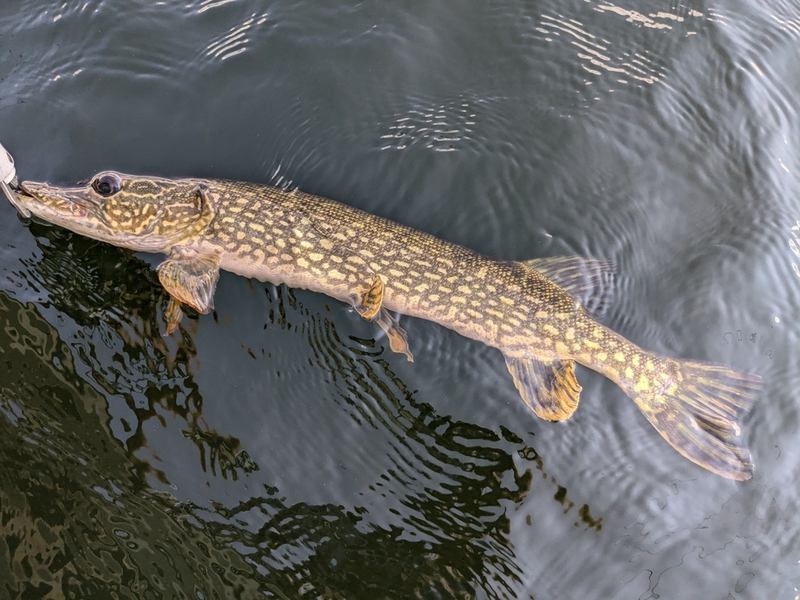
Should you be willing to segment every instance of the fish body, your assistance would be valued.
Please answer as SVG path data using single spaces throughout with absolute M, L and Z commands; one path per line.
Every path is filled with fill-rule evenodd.
M 428 234 L 325 198 L 266 185 L 221 180 L 144 177 L 105 171 L 78 187 L 60 187 L 24 181 L 17 193 L 18 204 L 37 217 L 87 236 L 134 250 L 167 253 L 167 259 L 158 267 L 159 279 L 172 298 L 168 314 L 168 333 L 179 325 L 182 302 L 205 314 L 213 308 L 213 294 L 220 269 L 265 281 L 320 292 L 352 305 L 361 316 L 375 322 L 387 333 L 391 348 L 412 360 L 407 338 L 392 312 L 430 320 L 500 350 L 522 398 L 539 417 L 554 421 L 566 419 L 576 410 L 581 389 L 573 373 L 576 362 L 605 375 L 630 396 L 663 437 L 684 456 L 719 475 L 740 480 L 752 476 L 750 454 L 740 440 L 740 421 L 750 410 L 760 391 L 760 378 L 722 366 L 665 357 L 640 348 L 595 320 L 607 303 L 613 265 L 601 260 L 565 256 L 521 262 L 496 260 Z

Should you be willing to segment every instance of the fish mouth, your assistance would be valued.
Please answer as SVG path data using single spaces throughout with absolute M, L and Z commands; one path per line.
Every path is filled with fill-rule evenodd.
M 30 216 L 30 213 L 45 219 L 56 217 L 62 219 L 84 219 L 90 216 L 92 205 L 84 196 L 85 192 L 84 188 L 56 188 L 44 183 L 28 181 L 22 181 L 15 191 L 20 205 L 24 211 L 17 207 L 25 216 Z

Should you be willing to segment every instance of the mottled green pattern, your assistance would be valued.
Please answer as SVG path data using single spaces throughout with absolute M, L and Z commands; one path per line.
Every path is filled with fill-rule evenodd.
M 397 341 L 405 335 L 384 308 L 430 320 L 501 350 L 524 400 L 538 416 L 553 420 L 567 419 L 577 407 L 580 390 L 573 371 L 575 361 L 601 373 L 619 385 L 632 398 L 663 437 L 684 456 L 721 475 L 741 480 L 752 476 L 750 454 L 741 442 L 739 421 L 749 411 L 760 389 L 760 378 L 726 368 L 663 357 L 640 348 L 593 320 L 579 299 L 592 290 L 584 278 L 570 274 L 582 264 L 579 258 L 524 263 L 495 260 L 435 237 L 330 200 L 296 191 L 248 183 L 195 179 L 174 180 L 104 172 L 84 187 L 60 188 L 25 181 L 20 202 L 35 215 L 84 234 L 132 249 L 170 253 L 169 259 L 158 269 L 162 283 L 174 297 L 207 312 L 211 302 L 218 268 L 260 279 L 321 292 L 354 305 L 361 315 L 373 316 L 380 306 L 377 322 L 389 330 L 393 349 L 411 354 Z M 538 264 L 562 285 L 558 285 L 533 268 Z M 593 299 L 598 307 L 604 305 L 603 297 Z M 104 188 L 102 182 L 111 182 L 113 190 Z M 601 262 L 588 260 L 595 270 Z

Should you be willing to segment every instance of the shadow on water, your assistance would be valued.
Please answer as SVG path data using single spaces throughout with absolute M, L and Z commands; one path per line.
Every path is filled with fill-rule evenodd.
M 290 290 L 272 287 L 268 325 L 300 335 L 311 346 L 317 368 L 327 373 L 338 402 L 359 424 L 381 431 L 390 439 L 392 468 L 362 491 L 362 506 L 287 501 L 279 489 L 265 480 L 236 435 L 218 432 L 203 419 L 203 397 L 192 371 L 198 355 L 188 326 L 177 341 L 160 336 L 159 285 L 149 265 L 123 251 L 52 228 L 31 224 L 41 255 L 22 261 L 25 268 L 11 275 L 42 296 L 39 303 L 24 303 L 0 291 L 0 359 L 7 374 L 0 384 L 0 494 L 4 535 L 0 540 L 0 579 L 5 593 L 11 598 L 120 597 L 130 594 L 145 598 L 295 597 L 308 594 L 325 598 L 428 597 L 515 597 L 523 576 L 511 543 L 509 512 L 520 506 L 534 483 L 552 487 L 553 498 L 568 514 L 574 507 L 564 488 L 544 472 L 542 458 L 515 433 L 457 421 L 420 401 L 391 370 L 374 340 L 341 339 L 329 317 L 305 309 Z M 152 475 L 169 490 L 169 475 L 142 455 L 155 419 L 165 428 L 170 420 L 198 450 L 184 465 L 236 485 L 248 484 L 246 499 L 182 500 L 147 483 Z M 568 517 L 585 529 L 601 529 L 586 505 Z

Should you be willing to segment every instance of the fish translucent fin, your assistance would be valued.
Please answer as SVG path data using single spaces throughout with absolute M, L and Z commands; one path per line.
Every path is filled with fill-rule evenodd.
M 407 335 L 398 322 L 385 308 L 381 308 L 372 320 L 380 326 L 387 335 L 391 350 L 405 355 L 409 362 L 413 362 L 413 356 L 408 346 Z
M 197 253 L 178 249 L 174 249 L 167 259 L 157 267 L 159 279 L 162 285 L 175 299 L 190 306 L 199 312 L 205 314 L 211 311 L 214 307 L 213 300 L 216 284 L 219 276 L 219 257 L 215 255 Z
M 522 261 L 522 264 L 537 271 L 566 291 L 585 307 L 594 318 L 601 319 L 607 310 L 613 298 L 616 267 L 614 262 L 609 260 L 582 257 L 578 256 L 559 256 Z
M 358 298 L 354 300 L 353 305 L 356 311 L 361 316 L 365 319 L 369 320 L 376 316 L 382 307 L 383 295 L 385 287 L 383 279 L 376 275 L 373 280 L 370 289 Z
M 164 335 L 165 337 L 171 335 L 179 326 L 184 315 L 181 306 L 181 302 L 177 300 L 174 296 L 170 295 L 169 298 L 169 303 L 165 313 L 166 329 Z
M 531 358 L 521 359 L 506 356 L 506 364 L 515 384 L 523 399 L 538 417 L 551 421 L 561 421 L 569 418 L 577 408 L 581 390 L 574 373 L 574 361 L 556 361 L 545 363 Z
M 677 367 L 674 374 L 656 393 L 636 393 L 633 382 L 623 382 L 623 388 L 634 400 L 650 422 L 658 431 L 680 454 L 699 465 L 721 476 L 736 480 L 751 479 L 753 469 L 750 453 L 741 439 L 741 421 L 750 411 L 762 390 L 762 379 L 755 375 L 737 371 L 724 366 L 686 360 L 675 360 Z

